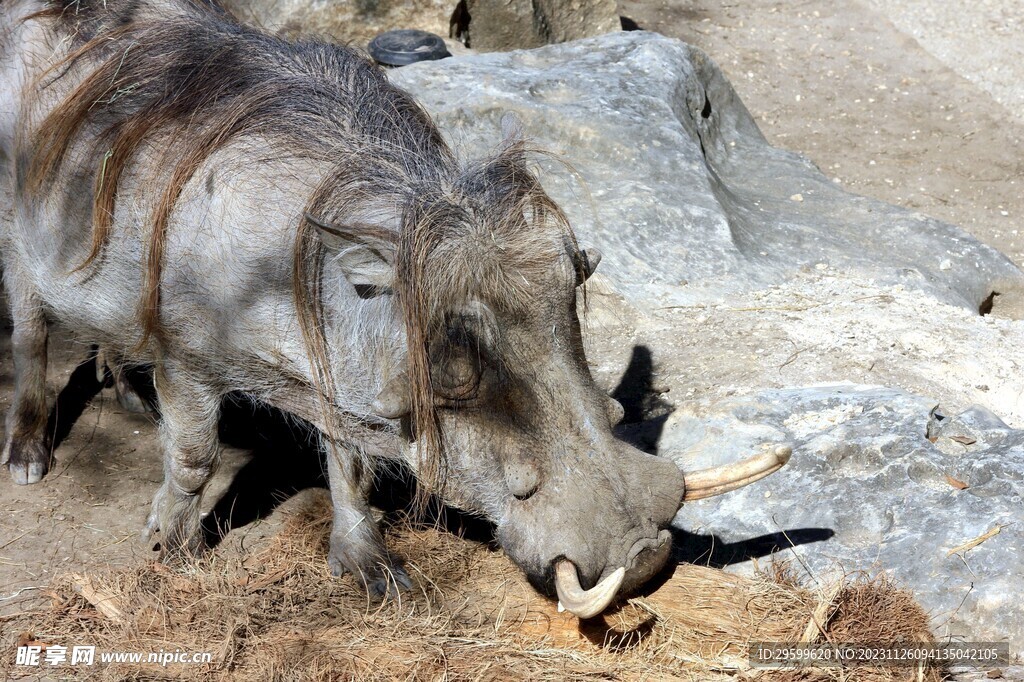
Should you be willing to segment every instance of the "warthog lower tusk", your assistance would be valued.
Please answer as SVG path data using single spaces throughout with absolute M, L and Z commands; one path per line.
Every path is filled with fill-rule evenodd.
M 570 560 L 562 559 L 555 565 L 555 581 L 560 610 L 564 608 L 580 618 L 590 618 L 604 611 L 615 597 L 625 577 L 625 567 L 619 567 L 589 590 L 584 590 L 579 582 L 576 566 Z
M 719 495 L 742 487 L 761 479 L 777 471 L 789 461 L 793 450 L 787 446 L 779 446 L 772 452 L 751 457 L 735 464 L 726 465 L 685 474 L 685 486 L 684 501 L 691 501 Z

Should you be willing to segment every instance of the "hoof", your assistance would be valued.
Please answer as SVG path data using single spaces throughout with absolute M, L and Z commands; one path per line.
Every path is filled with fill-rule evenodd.
M 184 565 L 201 556 L 207 547 L 205 540 L 201 532 L 187 532 L 181 527 L 172 527 L 172 532 L 165 532 L 158 530 L 147 535 L 147 531 L 143 530 L 143 537 L 148 540 L 149 547 L 159 553 L 157 559 L 163 564 L 170 566 L 179 566 Z
M 150 514 L 145 524 L 140 533 L 140 541 L 143 546 L 155 551 L 159 544 L 159 522 L 154 514 Z
M 198 507 L 198 497 L 188 496 L 177 496 L 169 491 L 166 483 L 155 494 L 146 523 L 141 532 L 141 539 L 145 546 L 159 551 L 159 560 L 166 564 L 179 563 L 186 559 L 198 556 L 205 548 L 205 541 L 201 528 Z
M 156 549 L 155 545 L 159 543 L 160 522 L 160 518 L 168 502 L 168 486 L 165 482 L 156 492 L 152 501 L 150 511 L 145 524 L 140 534 L 141 542 L 153 549 Z
M 202 555 L 206 548 L 206 542 L 200 537 L 196 538 L 191 538 L 189 542 L 167 543 L 168 544 L 161 543 L 158 558 L 161 563 L 168 566 L 182 566 L 187 565 Z
M 398 599 L 401 593 L 409 591 L 412 587 L 412 582 L 406 571 L 399 562 L 394 562 L 387 566 L 378 566 L 377 576 L 366 584 L 368 594 L 375 598 L 390 599 Z
M 13 482 L 19 485 L 26 485 L 39 482 L 48 473 L 50 462 L 50 454 L 49 449 L 43 442 L 19 441 L 15 440 L 9 443 L 6 448 L 5 458 Z
M 349 566 L 350 562 L 339 556 L 334 552 L 330 552 L 328 558 L 328 563 L 331 573 L 335 577 L 341 577 L 350 573 L 362 584 L 369 596 L 378 599 L 397 599 L 402 593 L 411 589 L 412 581 L 399 560 L 391 558 L 381 561 L 369 561 L 360 566 Z

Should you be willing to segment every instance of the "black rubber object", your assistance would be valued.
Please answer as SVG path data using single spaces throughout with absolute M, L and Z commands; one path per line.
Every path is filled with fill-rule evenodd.
M 368 46 L 370 55 L 379 63 L 390 66 L 402 66 L 421 61 L 436 60 L 450 56 L 442 38 L 434 34 L 425 31 L 413 29 L 400 29 L 385 32 L 378 35 L 371 40 Z

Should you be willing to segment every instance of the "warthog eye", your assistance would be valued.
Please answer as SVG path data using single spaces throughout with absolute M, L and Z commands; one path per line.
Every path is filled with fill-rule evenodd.
M 479 387 L 481 375 L 479 364 L 465 349 L 459 349 L 453 356 L 436 366 L 432 376 L 435 393 L 443 399 L 453 401 L 463 401 L 475 398 Z
M 431 343 L 431 378 L 433 391 L 440 405 L 456 406 L 475 400 L 478 396 L 483 374 L 489 365 L 486 346 L 483 340 L 480 311 L 474 309 L 469 312 L 452 313 L 446 316 L 445 325 Z

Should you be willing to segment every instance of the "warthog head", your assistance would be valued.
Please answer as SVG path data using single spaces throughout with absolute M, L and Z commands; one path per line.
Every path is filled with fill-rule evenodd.
M 664 565 L 670 553 L 669 524 L 683 501 L 687 481 L 673 462 L 651 456 L 615 438 L 612 430 L 623 409 L 596 386 L 585 358 L 579 315 L 585 282 L 600 261 L 600 253 L 579 248 L 564 216 L 525 166 L 523 146 L 513 138 L 495 157 L 463 171 L 449 184 L 420 186 L 402 205 L 398 230 L 332 223 L 313 214 L 308 217 L 352 284 L 361 291 L 390 297 L 406 330 L 390 376 L 367 412 L 398 423 L 408 460 L 422 481 L 453 506 L 483 515 L 495 524 L 500 545 L 541 591 L 558 595 L 565 607 L 584 617 L 600 612 L 618 592 L 640 586 Z M 372 214 L 379 223 L 384 207 Z

